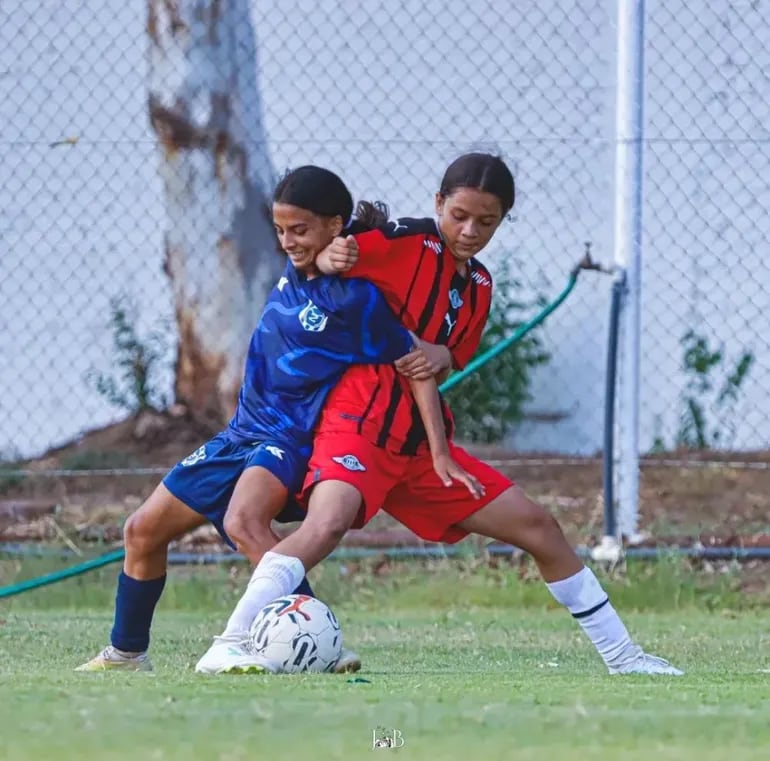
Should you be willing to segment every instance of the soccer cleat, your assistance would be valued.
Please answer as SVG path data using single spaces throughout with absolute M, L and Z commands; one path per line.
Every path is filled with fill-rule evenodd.
M 196 673 L 213 674 L 241 674 L 276 673 L 278 668 L 263 657 L 249 651 L 244 642 L 240 640 L 227 639 L 217 636 L 208 650 L 196 664 L 195 669 Z
M 645 653 L 641 648 L 636 647 L 629 657 L 619 664 L 615 666 L 608 667 L 610 675 L 625 674 L 640 674 L 661 675 L 678 676 L 685 675 L 683 671 L 678 669 L 662 658 Z
M 333 669 L 334 673 L 350 673 L 359 671 L 362 665 L 360 657 L 354 652 L 343 647 L 339 658 Z
M 77 667 L 74 671 L 85 672 L 95 672 L 111 670 L 134 671 L 152 671 L 152 665 L 146 652 L 126 654 L 110 645 L 102 650 L 99 654 L 87 662 Z

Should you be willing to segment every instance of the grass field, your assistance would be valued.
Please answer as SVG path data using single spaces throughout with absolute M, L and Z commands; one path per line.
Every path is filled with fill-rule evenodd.
M 770 630 L 766 603 L 742 596 L 728 573 L 706 581 L 673 564 L 632 568 L 629 579 L 611 584 L 616 606 L 627 611 L 626 622 L 642 643 L 688 670 L 685 678 L 609 677 L 574 622 L 554 606 L 539 584 L 523 581 L 511 569 L 442 563 L 425 568 L 400 567 L 373 578 L 374 567 L 348 569 L 341 583 L 339 567 L 329 564 L 316 577 L 318 595 L 330 601 L 342 622 L 347 644 L 359 650 L 366 664 L 358 678 L 333 675 L 305 676 L 200 677 L 191 668 L 223 620 L 243 577 L 220 570 L 175 571 L 158 614 L 153 643 L 154 674 L 74 674 L 72 668 L 103 646 L 110 625 L 113 569 L 2 602 L 0 606 L 0 759 L 362 759 L 372 752 L 372 732 L 379 728 L 400 731 L 404 747 L 384 751 L 406 759 L 522 759 L 679 759 L 705 761 L 767 759 L 770 746 Z M 30 569 L 12 568 L 12 576 L 29 575 Z

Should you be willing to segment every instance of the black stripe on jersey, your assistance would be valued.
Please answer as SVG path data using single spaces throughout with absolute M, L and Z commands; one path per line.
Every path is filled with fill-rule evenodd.
M 411 410 L 412 422 L 404 443 L 399 451 L 400 455 L 415 455 L 420 444 L 427 439 L 426 431 L 416 403 L 412 403 Z M 446 404 L 442 397 L 441 406 L 442 418 L 447 437 L 450 438 L 453 432 L 453 428 Z
M 424 308 L 421 314 L 415 331 L 418 337 L 423 338 L 422 334 L 429 324 L 431 319 L 434 315 L 436 303 L 438 299 L 440 292 L 443 268 L 445 263 L 445 255 L 435 255 L 436 265 L 433 282 Z M 423 246 L 423 251 L 422 256 L 427 256 L 425 246 Z
M 362 433 L 363 425 L 371 410 L 381 387 L 381 383 L 379 379 L 375 387 L 371 397 L 360 419 L 357 428 L 358 435 Z
M 411 424 L 405 442 L 400 450 L 401 454 L 411 455 L 415 454 L 418 446 L 426 437 L 425 427 L 415 403 L 411 405 Z M 451 329 L 456 325 L 458 313 L 463 303 L 453 304 L 450 296 L 449 306 L 434 343 L 441 344 L 447 344 L 451 334 Z M 475 289 L 476 283 L 456 272 L 452 277 L 450 284 L 450 292 L 455 290 L 460 297 L 466 291 L 469 282 L 471 286 L 471 309 L 475 308 Z M 449 418 L 442 404 L 442 416 L 444 420 L 445 429 L 449 430 Z M 428 316 L 432 316 L 435 303 L 434 299 Z M 439 293 L 434 280 L 434 290 L 431 295 Z M 438 276 L 440 282 L 440 264 Z
M 418 446 L 427 436 L 424 424 L 419 413 L 417 405 L 413 402 L 411 406 L 411 417 L 412 421 L 404 443 L 399 451 L 400 455 L 414 455 Z
M 422 249 L 417 267 L 415 269 L 410 285 L 403 303 L 398 315 L 399 320 L 403 320 L 402 319 L 407 310 L 417 278 L 423 263 L 427 258 L 426 251 L 426 247 L 423 243 Z
M 403 394 L 397 374 L 393 381 L 390 400 L 384 416 L 382 427 L 378 435 L 376 444 L 380 447 L 384 447 L 389 437 L 394 418 Z

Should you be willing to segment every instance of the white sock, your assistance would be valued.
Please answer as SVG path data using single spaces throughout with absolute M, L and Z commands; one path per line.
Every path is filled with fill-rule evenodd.
M 298 558 L 267 551 L 254 571 L 246 590 L 238 602 L 229 619 L 222 636 L 227 638 L 241 640 L 247 638 L 251 625 L 263 607 L 275 599 L 293 592 L 305 575 L 305 570 L 301 561 Z
M 633 643 L 627 630 L 593 572 L 584 566 L 579 572 L 568 578 L 546 584 L 556 600 L 567 608 L 580 625 L 608 666 L 618 661 Z

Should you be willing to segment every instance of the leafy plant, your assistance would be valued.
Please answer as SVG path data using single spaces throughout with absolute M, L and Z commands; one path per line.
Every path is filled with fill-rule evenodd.
M 523 418 L 523 405 L 531 398 L 529 391 L 532 369 L 547 362 L 550 356 L 536 330 L 528 334 L 445 394 L 454 415 L 458 438 L 473 442 L 490 443 L 500 441 L 511 427 Z M 485 331 L 476 354 L 478 356 L 509 336 L 523 323 L 523 315 L 531 316 L 533 306 L 542 306 L 544 299 L 538 298 L 534 305 L 521 300 L 522 283 L 511 275 L 508 263 L 499 269 L 495 278 L 495 297 Z
M 676 443 L 678 447 L 696 450 L 702 450 L 725 445 L 725 427 L 730 435 L 734 428 L 733 421 L 740 391 L 756 358 L 751 351 L 743 351 L 732 369 L 720 383 L 717 377 L 727 361 L 724 346 L 712 350 L 707 337 L 690 330 L 680 339 L 683 350 L 683 368 L 688 377 L 682 399 L 683 403 Z M 716 422 L 709 422 L 715 418 Z
M 91 370 L 86 379 L 110 404 L 133 413 L 145 410 L 160 410 L 168 406 L 168 398 L 159 390 L 160 376 L 165 368 L 168 344 L 161 330 L 154 330 L 140 336 L 137 329 L 138 310 L 135 304 L 125 295 L 110 298 L 110 324 L 112 335 L 114 372 L 110 373 Z

